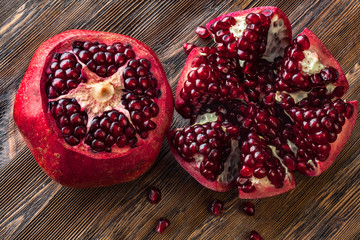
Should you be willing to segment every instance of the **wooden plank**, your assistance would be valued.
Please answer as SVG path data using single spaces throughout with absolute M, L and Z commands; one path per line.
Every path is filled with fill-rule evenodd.
M 22 1 L 0 2 L 0 190 L 0 239 L 159 239 L 247 239 L 250 231 L 254 229 L 261 233 L 265 239 L 360 239 L 360 207 L 359 148 L 360 126 L 357 122 L 351 137 L 338 159 L 328 171 L 314 179 L 296 173 L 297 188 L 289 193 L 270 198 L 255 200 L 257 214 L 253 217 L 246 216 L 240 209 L 242 201 L 238 199 L 236 189 L 225 193 L 217 193 L 204 188 L 186 173 L 175 161 L 169 151 L 168 144 L 164 143 L 157 161 L 147 173 L 135 181 L 105 188 L 78 190 L 63 187 L 48 178 L 39 168 L 14 125 L 11 110 L 16 91 L 34 52 L 41 43 L 52 36 L 68 29 L 86 29 L 116 32 L 132 36 L 146 43 L 158 54 L 174 91 L 186 58 L 181 46 L 183 42 L 191 42 L 200 45 L 212 45 L 211 41 L 197 38 L 194 29 L 221 14 L 256 6 L 277 5 L 288 15 L 293 27 L 294 35 L 300 33 L 304 27 L 308 27 L 322 40 L 342 66 L 351 86 L 346 98 L 359 100 L 360 86 L 357 80 L 360 76 L 359 54 L 360 50 L 360 28 L 359 1 L 181 1 Z M 162 189 L 163 199 L 158 205 L 152 205 L 146 200 L 147 189 L 154 184 Z M 225 201 L 225 210 L 221 216 L 215 217 L 208 212 L 208 204 L 215 198 Z M 155 220 L 164 216 L 170 219 L 172 225 L 160 236 L 154 232 Z M 183 126 L 186 122 L 176 113 L 171 127 Z

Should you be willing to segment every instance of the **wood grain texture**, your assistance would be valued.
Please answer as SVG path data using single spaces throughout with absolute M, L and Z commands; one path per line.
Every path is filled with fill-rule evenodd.
M 158 160 L 147 173 L 135 181 L 111 187 L 79 190 L 63 187 L 50 179 L 39 168 L 14 125 L 11 111 L 16 91 L 34 52 L 42 42 L 56 34 L 69 29 L 84 29 L 117 32 L 137 38 L 151 47 L 159 56 L 171 85 L 174 90 L 186 58 L 181 47 L 183 42 L 191 42 L 200 45 L 211 45 L 210 41 L 199 39 L 194 33 L 194 29 L 221 14 L 257 6 L 277 5 L 289 16 L 295 36 L 305 27 L 311 29 L 324 43 L 338 60 L 349 80 L 350 89 L 345 98 L 360 100 L 360 61 L 360 26 L 359 1 L 190 1 L 186 0 L 172 1 L 125 1 L 0 1 L 0 199 L 0 239 L 247 239 L 250 231 L 256 229 L 266 239 L 332 239 L 351 240 L 360 239 L 360 123 L 356 123 L 353 133 L 346 146 L 330 169 L 315 179 L 296 174 L 297 189 L 282 195 L 255 201 L 257 214 L 253 217 L 247 217 L 240 209 L 242 201 L 238 199 L 236 190 L 225 193 L 217 193 L 204 188 L 193 179 L 178 165 L 169 152 L 169 146 L 164 142 Z M 158 205 L 152 205 L 146 200 L 147 189 L 154 184 L 162 189 L 163 199 Z M 208 204 L 215 198 L 225 201 L 225 210 L 221 216 L 215 217 L 208 212 Z M 154 227 L 157 219 L 166 216 L 171 222 L 171 226 L 161 235 L 155 234 Z M 172 128 L 181 126 L 186 123 L 175 113 Z

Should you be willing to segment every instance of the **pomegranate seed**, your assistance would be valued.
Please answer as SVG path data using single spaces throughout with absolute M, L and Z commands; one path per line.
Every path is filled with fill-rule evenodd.
M 245 202 L 243 204 L 243 209 L 246 214 L 250 216 L 256 215 L 255 214 L 255 207 L 253 203 L 249 201 Z
M 189 54 L 196 46 L 197 45 L 189 43 L 185 43 L 183 44 L 183 48 L 185 52 L 185 53 Z
M 214 199 L 211 204 L 210 206 L 210 210 L 213 215 L 217 215 L 216 216 L 221 214 L 224 204 L 221 200 L 215 199 Z
M 156 229 L 155 229 L 157 233 L 161 234 L 170 224 L 170 221 L 168 219 L 164 218 L 160 218 L 157 222 L 156 227 Z
M 195 31 L 195 32 L 199 37 L 203 38 L 207 38 L 209 37 L 209 33 L 207 29 L 206 28 L 202 26 L 198 26 Z
M 301 36 L 297 36 L 294 41 L 302 50 L 306 50 L 309 49 L 310 45 L 309 39 L 304 35 L 299 35 Z
M 252 240 L 263 240 L 263 239 L 259 233 L 254 230 L 252 231 L 251 231 L 249 239 Z
M 161 198 L 161 193 L 159 188 L 155 187 L 151 187 L 148 194 L 148 199 L 152 204 L 156 204 L 160 202 Z

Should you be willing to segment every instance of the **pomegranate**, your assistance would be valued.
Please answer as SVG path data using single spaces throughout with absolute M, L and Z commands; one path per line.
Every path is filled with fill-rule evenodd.
M 188 57 L 178 83 L 175 98 L 175 108 L 179 114 L 190 121 L 189 126 L 170 131 L 168 137 L 171 150 L 175 158 L 183 168 L 205 187 L 217 191 L 227 191 L 237 186 L 239 190 L 239 197 L 250 199 L 268 197 L 283 193 L 295 187 L 293 173 L 297 171 L 310 176 L 318 175 L 329 167 L 344 146 L 354 126 L 357 113 L 357 102 L 340 99 L 348 89 L 348 83 L 341 68 L 332 55 L 314 34 L 306 29 L 292 41 L 290 24 L 284 13 L 276 7 L 260 7 L 226 14 L 212 20 L 206 25 L 216 43 L 216 47 L 198 47 L 193 49 Z
M 107 186 L 135 179 L 148 170 L 155 160 L 159 152 L 164 135 L 169 127 L 173 112 L 172 93 L 161 65 L 156 55 L 149 47 L 137 40 L 120 34 L 79 30 L 71 30 L 55 36 L 43 43 L 36 52 L 24 77 L 16 96 L 14 108 L 14 119 L 18 127 L 34 157 L 43 170 L 53 179 L 66 186 L 80 188 Z

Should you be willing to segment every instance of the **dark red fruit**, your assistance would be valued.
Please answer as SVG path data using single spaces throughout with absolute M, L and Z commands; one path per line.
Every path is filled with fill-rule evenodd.
M 170 221 L 168 219 L 164 218 L 160 218 L 157 222 L 156 227 L 155 229 L 157 233 L 161 234 L 170 224 Z
M 210 210 L 212 214 L 218 216 L 216 215 L 220 215 L 223 209 L 224 204 L 221 200 L 215 199 L 214 199 L 211 204 L 210 206 Z
M 255 206 L 252 202 L 248 201 L 246 202 L 244 202 L 242 208 L 243 206 L 243 210 L 247 215 L 251 216 L 255 215 Z
M 156 204 L 160 202 L 161 198 L 161 192 L 159 188 L 155 187 L 151 187 L 148 194 L 148 199 L 152 204 Z
M 147 46 L 135 39 L 118 34 L 78 30 L 71 30 L 55 36 L 41 45 L 35 54 L 21 84 L 15 100 L 14 119 L 21 133 L 38 163 L 50 177 L 66 186 L 81 188 L 111 185 L 135 179 L 149 169 L 159 153 L 163 137 L 170 124 L 173 107 L 172 93 L 161 65 L 154 52 Z
M 357 102 L 340 99 L 348 89 L 348 84 L 342 69 L 331 54 L 315 35 L 306 29 L 291 41 L 291 29 L 289 21 L 282 11 L 275 7 L 260 7 L 226 14 L 212 20 L 206 25 L 216 43 L 216 47 L 195 48 L 189 55 L 178 83 L 175 96 L 175 108 L 182 117 L 191 121 L 189 126 L 169 132 L 170 149 L 181 166 L 205 187 L 217 191 L 228 191 L 237 184 L 239 191 L 239 197 L 249 199 L 273 196 L 290 190 L 295 187 L 293 172 L 298 171 L 311 176 L 319 175 L 329 167 L 343 148 L 353 129 L 357 114 Z

